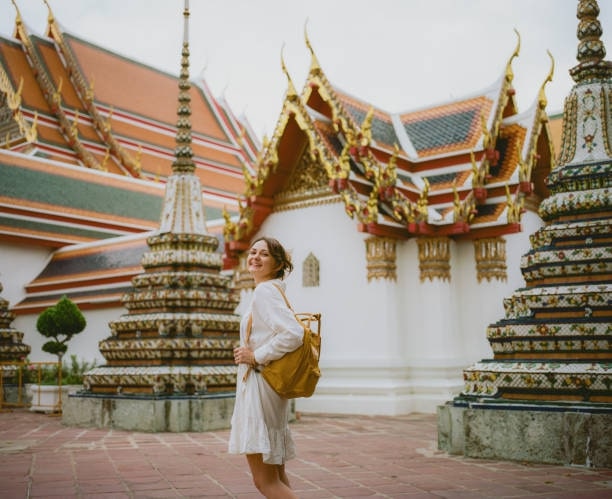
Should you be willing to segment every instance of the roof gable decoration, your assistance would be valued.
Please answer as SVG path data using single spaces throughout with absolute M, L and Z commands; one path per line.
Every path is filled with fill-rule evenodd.
M 235 266 L 238 262 L 237 253 L 244 250 L 248 247 L 248 239 L 257 229 L 272 209 L 273 200 L 263 195 L 263 187 L 270 177 L 276 173 L 279 162 L 278 150 L 280 140 L 290 120 L 294 121 L 306 136 L 309 144 L 310 160 L 320 162 L 331 179 L 341 175 L 345 179 L 348 175 L 348 167 L 338 164 L 329 156 L 327 148 L 323 145 L 308 113 L 301 101 L 285 65 L 281 51 L 281 67 L 288 80 L 288 87 L 284 104 L 273 135 L 271 140 L 264 136 L 262 146 L 254 162 L 255 169 L 252 173 L 247 165 L 243 165 L 243 174 L 245 182 L 244 202 L 239 200 L 239 212 L 237 217 L 231 217 L 227 210 L 223 209 L 223 216 L 225 220 L 224 233 L 224 238 L 226 242 L 226 266 Z
M 442 236 L 493 237 L 520 230 L 519 222 L 524 209 L 524 196 L 531 194 L 531 175 L 537 160 L 542 132 L 547 140 L 544 86 L 552 77 L 552 70 L 541 88 L 531 126 L 505 126 L 518 114 L 514 98 L 512 61 L 519 55 L 520 37 L 517 31 L 517 46 L 506 64 L 503 75 L 494 86 L 488 88 L 486 97 L 480 94 L 470 102 L 460 101 L 454 112 L 468 109 L 480 114 L 480 128 L 472 118 L 470 149 L 456 149 L 446 153 L 411 159 L 398 143 L 401 138 L 395 131 L 396 124 L 391 115 L 381 118 L 382 112 L 363 102 L 338 93 L 328 80 L 305 33 L 306 44 L 311 54 L 311 66 L 302 93 L 298 96 L 281 56 L 281 66 L 288 79 L 287 95 L 272 141 L 266 141 L 256 161 L 256 173 L 244 171 L 247 186 L 239 217 L 232 219 L 226 214 L 225 238 L 228 243 L 228 261 L 237 261 L 237 251 L 248 248 L 248 238 L 272 210 L 274 192 L 263 194 L 278 166 L 280 146 L 290 120 L 294 120 L 307 138 L 307 153 L 326 169 L 331 189 L 344 203 L 347 214 L 358 221 L 358 230 L 382 237 Z M 394 142 L 373 140 L 373 125 L 389 127 Z M 523 145 L 527 130 L 530 142 L 523 155 L 508 154 L 508 146 Z M 436 118 L 436 113 L 420 114 L 422 119 Z M 431 185 L 430 179 L 439 178 L 438 185 Z M 350 113 L 343 103 L 351 105 Z M 468 152 L 471 161 L 464 162 Z
M 525 141 L 525 147 L 520 156 L 519 165 L 519 187 L 521 191 L 526 194 L 530 194 L 533 190 L 534 186 L 531 180 L 534 169 L 539 166 L 541 155 L 538 149 L 539 138 L 544 135 L 545 143 L 545 153 L 552 161 L 554 169 L 554 148 L 550 133 L 548 116 L 546 113 L 547 100 L 545 92 L 545 87 L 547 83 L 551 82 L 554 73 L 555 63 L 554 58 L 548 50 L 547 52 L 551 60 L 551 66 L 548 74 L 540 87 L 533 115 L 532 130 L 528 141 Z
M 8 148 L 24 141 L 29 144 L 35 142 L 37 138 L 37 134 L 38 112 L 35 113 L 31 124 L 29 123 L 21 109 L 21 98 L 23 87 L 23 78 L 20 79 L 19 85 L 16 92 L 7 73 L 0 63 L 0 125 L 5 134 L 3 147 Z

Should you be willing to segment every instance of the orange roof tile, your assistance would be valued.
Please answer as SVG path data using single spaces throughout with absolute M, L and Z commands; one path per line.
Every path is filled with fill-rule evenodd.
M 168 96 L 178 96 L 178 79 L 175 77 L 107 51 L 66 34 L 65 39 L 77 58 L 83 74 L 87 80 L 94 83 L 96 101 L 164 123 L 174 124 L 176 120 L 176 100 Z M 192 107 L 192 126 L 194 131 L 222 140 L 226 140 L 226 135 L 201 92 L 192 86 L 190 94 Z M 155 101 L 155 106 L 150 105 Z

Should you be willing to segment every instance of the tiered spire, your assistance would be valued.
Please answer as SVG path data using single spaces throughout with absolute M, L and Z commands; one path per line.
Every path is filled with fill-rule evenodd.
M 147 238 L 150 251 L 143 256 L 141 264 L 146 271 L 132 280 L 134 290 L 123 296 L 123 302 L 130 312 L 109 324 L 113 335 L 100 343 L 100 351 L 107 361 L 106 365 L 90 371 L 84 378 L 85 388 L 92 393 L 112 393 L 153 395 L 198 394 L 232 390 L 236 379 L 233 350 L 238 341 L 239 317 L 233 313 L 239 301 L 239 295 L 230 288 L 231 277 L 220 274 L 222 263 L 221 254 L 216 251 L 219 243 L 216 237 L 207 233 L 199 178 L 195 174 L 191 140 L 188 25 L 189 7 L 186 0 L 184 12 L 184 37 L 182 51 L 175 158 L 167 184 L 159 231 Z
M 591 404 L 612 402 L 612 306 L 612 138 L 610 134 L 612 127 L 612 63 L 603 60 L 605 49 L 600 39 L 602 32 L 598 19 L 599 9 L 596 0 L 581 0 L 578 7 L 578 65 L 570 71 L 576 83 L 565 102 L 562 152 L 557 166 L 549 176 L 548 183 L 551 195 L 540 204 L 540 214 L 548 224 L 531 236 L 531 250 L 522 258 L 521 269 L 527 285 L 504 301 L 506 317 L 488 328 L 487 335 L 494 353 L 494 360 L 480 362 L 464 371 L 465 387 L 464 396 L 488 396 L 524 400 L 585 402 Z
M 28 356 L 31 350 L 30 346 L 23 343 L 23 339 L 24 333 L 18 331 L 10 326 L 15 318 L 15 314 L 9 310 L 9 302 L 0 297 L 0 362 L 21 362 Z M 0 294 L 4 288 L 0 282 Z

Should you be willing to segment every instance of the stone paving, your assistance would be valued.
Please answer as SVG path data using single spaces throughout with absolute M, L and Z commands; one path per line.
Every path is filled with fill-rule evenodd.
M 413 414 L 399 417 L 304 415 L 291 425 L 299 456 L 287 465 L 292 486 L 300 498 L 510 498 L 612 498 L 612 470 L 471 459 L 447 454 L 436 449 L 436 415 Z M 252 484 L 245 457 L 226 454 L 228 430 L 203 433 L 144 433 L 116 430 L 75 428 L 62 425 L 60 417 L 21 410 L 0 412 L 0 498 L 5 499 L 36 498 L 233 498 L 248 499 L 261 497 Z

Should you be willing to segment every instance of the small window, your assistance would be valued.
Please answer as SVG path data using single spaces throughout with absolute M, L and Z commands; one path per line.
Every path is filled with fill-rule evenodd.
M 310 252 L 303 263 L 303 287 L 319 287 L 319 262 L 317 258 Z

